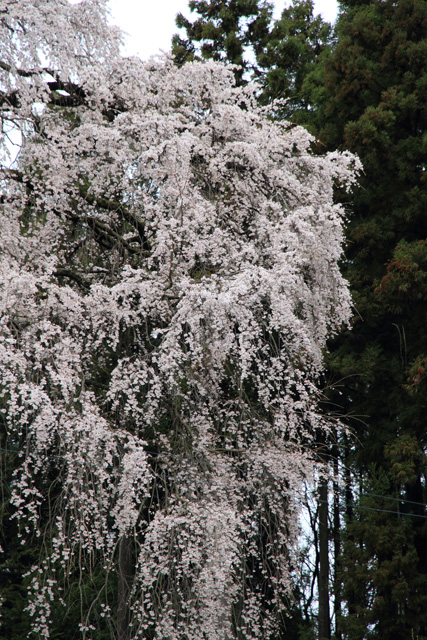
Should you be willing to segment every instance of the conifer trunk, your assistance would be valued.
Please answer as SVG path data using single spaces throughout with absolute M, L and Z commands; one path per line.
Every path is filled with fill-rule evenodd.
M 323 480 L 319 487 L 319 569 L 318 580 L 319 602 L 318 618 L 319 636 L 319 640 L 330 640 L 331 635 L 330 624 L 329 599 L 329 566 L 328 543 L 328 485 L 327 480 Z
M 338 478 L 339 472 L 338 447 L 334 446 L 332 451 L 333 463 L 334 467 L 333 496 L 334 503 L 333 506 L 333 533 L 332 537 L 334 546 L 333 590 L 334 602 L 335 636 L 337 640 L 341 640 L 341 587 L 339 571 L 340 557 L 341 547 L 339 501 L 339 489 Z

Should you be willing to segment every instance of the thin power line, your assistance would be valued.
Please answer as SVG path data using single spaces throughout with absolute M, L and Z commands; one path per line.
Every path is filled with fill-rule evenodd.
M 381 509 L 360 505 L 353 503 L 348 503 L 347 506 L 352 507 L 356 509 L 359 509 L 380 512 L 389 513 L 404 517 L 405 516 L 427 519 L 427 515 L 410 513 L 404 513 L 397 511 L 393 510 Z M 325 503 L 329 503 L 323 500 L 319 500 L 318 502 Z M 423 506 L 427 506 L 422 503 L 414 503 Z M 379 497 L 384 497 L 383 495 Z
M 370 496 L 393 501 L 422 506 L 425 506 L 425 504 L 421 502 L 419 502 L 403 499 L 405 498 L 399 498 L 372 493 L 363 491 L 360 495 L 360 497 L 366 496 Z
M 426 506 L 426 503 L 417 501 L 408 500 L 402 497 L 400 498 L 373 493 L 365 491 L 361 491 L 358 495 L 361 499 L 362 497 L 367 496 L 375 497 L 386 500 L 390 500 L 396 502 L 421 506 Z M 342 490 L 340 495 L 344 495 L 344 490 Z

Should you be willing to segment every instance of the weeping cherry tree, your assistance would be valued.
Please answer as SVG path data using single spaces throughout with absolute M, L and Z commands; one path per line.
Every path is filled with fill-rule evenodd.
M 260 640 L 274 637 L 292 593 L 292 568 L 297 552 L 299 497 L 302 485 L 316 472 L 315 435 L 331 426 L 318 409 L 318 384 L 326 340 L 349 320 L 350 294 L 337 266 L 341 255 L 343 210 L 332 201 L 336 183 L 350 187 L 359 164 L 350 154 L 311 155 L 311 137 L 304 129 L 269 119 L 269 112 L 256 106 L 253 87 L 235 87 L 233 70 L 218 63 L 191 63 L 177 69 L 169 57 L 143 61 L 119 57 L 119 34 L 107 24 L 104 0 L 86 0 L 72 5 L 66 0 L 0 0 L 0 113 L 3 135 L 0 181 L 0 410 L 2 449 L 16 453 L 10 477 L 9 514 L 23 546 L 37 544 L 37 558 L 22 578 L 27 590 L 26 612 L 35 638 L 48 638 L 57 623 L 54 612 L 67 601 L 71 583 L 82 591 L 78 625 L 68 637 L 173 640 Z M 93 587 L 90 578 L 96 568 L 105 578 Z

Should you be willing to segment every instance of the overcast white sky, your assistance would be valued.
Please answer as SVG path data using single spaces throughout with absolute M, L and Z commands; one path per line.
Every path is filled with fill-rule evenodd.
M 180 12 L 189 15 L 188 0 L 110 0 L 110 4 L 112 16 L 112 22 L 120 27 L 129 34 L 127 40 L 126 55 L 138 55 L 144 59 L 157 53 L 161 50 L 167 51 L 170 49 L 172 35 L 178 31 L 175 25 L 175 15 Z M 315 0 L 315 5 L 317 12 L 322 14 L 323 18 L 331 23 L 335 20 L 337 13 L 337 0 Z M 275 0 L 277 18 L 286 4 L 291 4 L 285 0 Z

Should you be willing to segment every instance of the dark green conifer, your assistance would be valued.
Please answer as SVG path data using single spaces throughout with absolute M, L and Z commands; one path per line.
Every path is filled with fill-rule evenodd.
M 258 59 L 259 64 L 264 73 L 262 80 L 264 88 L 261 101 L 265 104 L 276 98 L 285 98 L 286 102 L 281 110 L 281 116 L 286 119 L 291 119 L 299 123 L 306 124 L 311 118 L 310 110 L 314 107 L 313 102 L 303 88 L 306 77 L 315 70 L 320 56 L 324 51 L 328 51 L 332 44 L 332 26 L 323 20 L 320 15 L 315 15 L 314 0 L 298 0 L 284 9 L 279 20 L 275 22 L 264 50 L 259 54 Z
M 341 4 L 342 11 L 337 27 L 337 42 L 332 54 L 323 58 L 322 70 L 305 79 L 304 89 L 317 100 L 317 133 L 326 148 L 348 149 L 360 155 L 365 173 L 349 207 L 352 211 L 348 225 L 345 273 L 351 284 L 355 305 L 354 328 L 335 344 L 329 366 L 336 379 L 342 381 L 340 401 L 343 413 L 359 418 L 351 423 L 356 436 L 347 465 L 353 469 L 353 501 L 357 507 L 349 512 L 342 564 L 343 591 L 346 607 L 343 625 L 346 639 L 400 640 L 427 637 L 427 561 L 426 462 L 427 430 L 425 421 L 427 402 L 425 391 L 427 363 L 427 66 L 427 1 L 421 0 L 350 1 Z
M 268 37 L 273 8 L 272 3 L 265 0 L 190 0 L 189 5 L 190 11 L 199 16 L 192 22 L 179 13 L 176 19 L 177 28 L 184 29 L 186 34 L 183 38 L 178 35 L 173 36 L 172 52 L 179 65 L 196 57 L 218 61 L 223 61 L 237 65 L 242 69 L 236 73 L 237 82 L 241 82 L 245 71 L 254 67 L 255 59 L 262 50 Z

